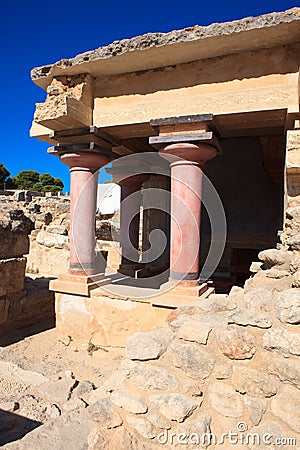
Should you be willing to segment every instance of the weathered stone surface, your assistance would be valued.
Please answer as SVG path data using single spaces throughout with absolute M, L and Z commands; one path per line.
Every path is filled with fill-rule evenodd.
M 272 249 L 268 249 L 268 250 L 261 251 L 258 255 L 259 259 L 263 262 L 266 268 L 270 268 L 274 266 L 289 266 L 291 258 L 291 255 L 287 252 L 283 250 Z
M 11 258 L 7 259 L 0 260 L 0 297 L 6 297 L 6 299 L 19 297 L 20 298 L 26 294 L 24 290 L 24 281 L 26 265 L 26 258 Z M 6 309 L 2 304 L 2 309 L 0 306 L 0 311 Z M 2 321 L 6 321 L 5 317 Z M 1 311 L 0 316 L 1 317 Z
M 281 292 L 277 299 L 275 303 L 276 312 L 277 316 L 282 323 L 299 324 L 300 322 L 300 289 L 293 288 L 286 291 Z
M 295 256 L 295 253 L 291 260 L 290 267 L 291 274 L 292 273 L 294 273 L 300 269 L 300 258 L 297 253 Z
M 87 408 L 87 412 L 90 419 L 97 422 L 102 425 L 109 429 L 114 428 L 121 426 L 123 422 L 122 418 L 112 405 L 111 401 L 107 398 L 102 398 L 104 399 L 99 400 L 92 405 Z
M 103 450 L 108 447 L 107 446 L 107 436 L 105 436 L 103 429 L 97 425 L 96 424 L 91 430 L 88 436 L 87 443 L 87 449 L 90 450 Z
M 172 333 L 170 332 L 159 330 L 153 330 L 153 331 L 142 333 L 136 333 L 129 337 L 126 347 L 125 352 L 127 358 L 134 360 L 147 360 L 156 359 L 160 357 L 166 350 L 173 337 Z
M 27 387 L 32 386 L 38 386 L 47 381 L 47 378 L 41 374 L 31 370 L 24 370 L 16 364 L 11 362 L 7 362 L 0 360 L 0 397 L 5 397 L 7 389 L 12 390 L 20 394 L 25 391 Z
M 299 409 L 300 401 L 300 392 L 294 386 L 284 385 L 278 395 L 272 399 L 271 404 L 271 410 L 274 415 L 280 418 L 284 422 L 291 428 L 297 432 L 299 432 L 300 428 L 300 407 Z
M 266 448 L 281 450 L 283 450 L 288 447 L 284 444 L 279 444 L 279 442 L 283 442 L 282 439 L 285 439 L 287 436 L 285 432 L 283 431 L 281 427 L 277 422 L 268 420 L 259 426 L 249 430 L 249 434 L 255 434 L 259 435 L 261 440 L 249 439 L 249 443 L 248 448 L 251 450 L 260 450 L 263 448 L 268 449 Z M 275 441 L 278 440 L 278 444 L 274 444 Z
M 166 321 L 172 331 L 176 332 L 182 326 L 184 322 L 191 319 L 191 315 L 192 316 L 200 318 L 199 314 L 201 313 L 201 309 L 199 305 L 199 307 L 192 306 L 194 307 L 182 307 L 178 308 L 170 313 L 167 318 Z
M 152 439 L 158 435 L 159 431 L 154 425 L 145 418 L 144 417 L 130 416 L 130 414 L 127 418 L 128 424 L 138 432 L 143 437 L 148 439 Z
M 198 407 L 200 403 L 193 400 L 184 395 L 177 393 L 169 393 L 171 394 L 154 395 L 150 396 L 149 400 L 157 407 L 160 413 L 164 415 L 168 419 L 174 421 L 181 422 L 183 421 L 192 414 L 194 410 Z
M 299 359 L 295 358 L 272 357 L 269 364 L 268 368 L 268 372 L 277 376 L 281 381 L 286 382 L 292 384 L 300 389 L 300 363 Z
M 74 378 L 70 377 L 72 376 L 68 376 L 53 382 L 47 382 L 41 385 L 39 389 L 40 393 L 41 393 L 42 397 L 51 402 L 55 403 L 62 404 L 69 400 L 71 396 L 72 389 L 76 386 L 77 382 Z
M 211 311 L 214 312 L 232 311 L 233 310 L 237 307 L 236 303 L 234 300 L 234 295 L 229 296 L 224 294 L 212 294 L 211 296 L 210 294 L 208 301 L 211 305 Z
M 62 235 L 67 235 L 68 233 L 66 227 L 62 225 L 51 225 L 47 227 L 47 233 Z
M 198 344 L 194 343 L 183 343 L 175 341 L 171 344 L 170 350 L 173 362 L 175 366 L 179 368 L 189 376 L 193 378 L 207 378 L 210 374 L 213 368 L 215 362 L 211 355 L 209 351 L 202 347 Z
M 206 411 L 196 411 L 192 416 L 182 423 L 178 423 L 177 434 L 177 438 L 182 432 L 185 437 L 190 437 L 190 439 L 184 437 L 183 440 L 187 442 L 187 444 L 181 444 L 184 448 L 188 443 L 192 444 L 192 448 L 206 448 L 208 445 L 208 440 L 202 444 L 202 438 L 203 436 L 208 438 L 211 431 L 210 426 L 212 418 L 211 414 Z M 197 440 L 199 436 L 199 443 Z
M 243 310 L 239 309 L 230 316 L 228 320 L 228 324 L 235 324 L 243 326 L 250 326 L 262 328 L 269 328 L 272 326 L 272 322 L 269 316 L 265 313 L 261 313 L 254 309 L 248 310 Z
M 280 279 L 290 276 L 290 272 L 287 270 L 282 269 L 278 269 L 275 267 L 271 268 L 271 269 L 266 271 L 265 274 L 267 278 Z
M 274 300 L 278 294 L 278 293 L 273 287 L 266 286 L 254 288 L 249 291 L 245 293 L 245 297 L 246 307 L 250 310 L 256 309 L 257 312 L 261 311 L 265 312 L 269 312 L 273 310 L 273 306 Z
M 243 413 L 243 406 L 240 394 L 234 391 L 231 385 L 223 382 L 217 382 L 211 384 L 209 388 L 209 397 L 211 404 L 216 411 L 223 415 L 227 417 L 232 417 L 236 418 L 241 416 Z
M 247 394 L 252 397 L 271 397 L 276 394 L 278 383 L 275 376 L 269 375 L 262 371 L 243 366 L 233 366 L 233 373 L 232 382 L 235 389 L 242 394 L 248 393 Z
M 171 422 L 168 420 L 162 415 L 156 412 L 152 412 L 147 415 L 147 418 L 155 427 L 163 429 L 167 429 L 167 430 L 171 429 Z
M 127 374 L 127 378 L 132 382 L 136 384 L 139 388 L 144 389 L 151 389 L 168 390 L 177 388 L 178 382 L 176 376 L 164 368 L 162 367 L 154 366 L 153 364 L 135 363 L 130 366 L 126 365 L 126 369 L 123 364 L 122 366 Z
M 225 356 L 231 359 L 251 359 L 255 353 L 256 349 L 255 338 L 251 333 L 246 330 L 242 329 L 223 329 L 218 334 L 218 338 L 220 345 L 221 350 Z
M 138 395 L 134 395 L 124 390 L 117 390 L 112 393 L 110 398 L 112 403 L 119 407 L 120 407 L 131 413 L 139 414 L 143 414 L 147 412 L 148 408 L 147 404 L 142 397 Z
M 200 320 L 192 319 L 185 322 L 180 328 L 177 334 L 177 337 L 186 341 L 196 342 L 200 344 L 207 344 L 208 336 L 212 328 L 209 324 Z
M 80 381 L 77 386 L 73 391 L 73 395 L 74 395 L 78 398 L 80 398 L 85 395 L 89 393 L 95 389 L 95 387 L 93 383 L 88 380 L 83 380 L 85 381 Z
M 27 434 L 23 439 L 6 445 L 4 449 L 15 450 L 48 450 L 61 449 L 68 450 L 81 449 L 85 448 L 91 428 L 93 427 L 93 423 L 82 410 L 78 410 L 67 414 L 64 414 L 54 420 L 49 421 Z
M 33 228 L 33 223 L 29 218 L 25 216 L 23 211 L 10 205 L 0 204 L 0 259 L 16 257 L 21 257 L 29 252 L 29 241 L 28 236 Z
M 77 65 L 82 66 L 91 62 L 96 63 L 123 55 L 130 52 L 145 50 L 151 51 L 152 47 L 159 47 L 164 46 L 172 48 L 171 45 L 177 45 L 183 43 L 192 43 L 197 39 L 197 46 L 206 45 L 205 43 L 210 37 L 214 43 L 216 38 L 227 36 L 231 34 L 240 36 L 242 32 L 253 36 L 257 32 L 262 28 L 267 27 L 270 31 L 270 35 L 268 45 L 271 46 L 274 31 L 278 33 L 277 26 L 299 20 L 297 13 L 297 9 L 281 12 L 277 12 L 256 17 L 246 18 L 232 22 L 220 23 L 215 23 L 208 26 L 201 26 L 197 25 L 193 27 L 166 33 L 150 33 L 128 39 L 119 40 L 105 46 L 78 55 L 70 59 L 64 59 L 51 65 L 34 68 L 31 72 L 32 79 L 41 86 L 48 86 L 49 82 L 53 77 L 53 73 L 57 75 L 61 75 L 65 73 L 66 69 Z M 178 63 L 178 61 L 173 61 L 173 64 Z M 227 53 L 230 50 L 225 47 Z M 79 70 L 75 66 L 74 71 Z M 258 39 L 258 46 L 260 42 Z
M 10 301 L 6 299 L 0 299 L 0 324 L 6 322 L 8 317 L 8 313 L 10 304 Z
M 281 353 L 285 356 L 296 355 L 300 355 L 300 334 L 292 333 L 284 329 L 274 328 L 267 331 L 266 332 L 263 337 L 262 342 L 264 348 L 271 351 L 275 351 Z
M 298 270 L 294 272 L 293 277 L 292 286 L 296 288 L 300 288 L 300 270 Z
M 18 414 L 32 420 L 43 423 L 50 418 L 56 418 L 60 416 L 60 409 L 56 405 L 46 401 L 40 398 L 33 395 L 28 394 L 23 396 L 18 400 L 19 406 Z
M 101 390 L 103 390 L 106 392 L 111 392 L 117 389 L 124 384 L 125 381 L 127 377 L 126 374 L 128 360 L 123 360 L 121 364 L 122 366 L 126 361 L 126 369 L 124 370 L 116 370 L 109 378 L 105 380 L 101 387 Z M 91 394 L 96 394 L 97 388 L 96 391 Z
M 40 231 L 36 237 L 36 242 L 39 244 L 49 248 L 54 247 L 54 248 L 63 249 L 68 249 L 69 247 L 69 237 L 58 234 L 53 234 L 46 231 Z
M 217 365 L 219 366 L 215 366 L 214 373 L 216 379 L 220 380 L 224 379 L 228 379 L 231 371 L 229 366 L 221 365 Z
M 267 405 L 265 400 L 254 397 L 244 396 L 244 401 L 245 405 L 248 410 L 250 418 L 253 424 L 254 425 L 258 425 L 261 421 L 263 414 L 266 410 Z
M 300 234 L 298 234 L 290 237 L 286 240 L 286 244 L 288 245 L 290 250 L 300 250 Z

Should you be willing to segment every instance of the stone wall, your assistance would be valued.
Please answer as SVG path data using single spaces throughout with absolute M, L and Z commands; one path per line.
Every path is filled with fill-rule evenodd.
M 29 280 L 25 282 L 26 259 L 23 255 L 28 253 L 29 249 L 29 240 L 28 236 L 33 227 L 33 223 L 29 218 L 25 216 L 23 210 L 11 204 L 0 203 L 0 326 L 0 336 L 35 323 L 42 319 L 54 316 L 54 295 L 47 290 L 48 283 L 44 281 L 42 288 L 41 285 L 33 286 Z

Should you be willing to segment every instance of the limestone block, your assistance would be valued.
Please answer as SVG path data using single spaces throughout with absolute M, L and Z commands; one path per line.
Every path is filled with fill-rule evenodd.
M 47 90 L 47 97 L 45 103 L 36 103 L 36 110 L 34 116 L 34 121 L 38 124 L 54 130 L 59 130 L 66 129 L 70 127 L 79 127 L 92 125 L 92 78 L 88 75 L 81 74 L 70 77 L 58 77 L 53 79 L 51 84 Z
M 177 334 L 177 337 L 186 341 L 192 341 L 202 344 L 206 344 L 208 339 L 209 334 L 212 328 L 209 324 L 200 320 L 192 319 L 185 322 L 180 328 Z
M 287 252 L 283 250 L 272 249 L 268 249 L 268 250 L 261 251 L 258 255 L 259 259 L 264 262 L 264 265 L 268 268 L 275 266 L 287 266 L 288 268 L 291 259 L 291 255 Z
M 138 395 L 134 395 L 124 390 L 117 390 L 112 393 L 110 398 L 112 403 L 117 406 L 122 408 L 128 412 L 136 414 L 143 414 L 148 411 L 148 407 L 146 403 L 142 397 Z
M 87 412 L 90 419 L 99 423 L 103 425 L 108 429 L 117 427 L 122 425 L 123 421 L 121 417 L 114 407 L 109 399 L 103 398 L 92 405 L 88 407 Z
M 150 389 L 156 389 L 165 391 L 175 389 L 178 385 L 178 381 L 176 376 L 165 368 L 156 366 L 153 364 L 146 364 L 130 361 L 125 360 L 122 364 L 122 369 L 124 369 L 128 379 L 135 384 L 140 388 L 145 390 Z
M 53 234 L 46 231 L 40 231 L 36 237 L 36 242 L 39 244 L 49 248 L 53 247 L 59 249 L 68 249 L 69 247 L 69 238 L 70 237 L 59 234 Z
M 247 393 L 249 396 L 256 397 L 271 397 L 276 394 L 278 382 L 274 376 L 266 374 L 265 372 L 243 366 L 233 366 L 233 373 L 232 382 L 235 390 L 243 394 Z
M 155 330 L 145 333 L 136 333 L 131 336 L 128 340 L 125 351 L 126 357 L 135 360 L 147 360 L 156 359 L 160 357 L 166 350 L 173 337 L 172 333 L 168 331 L 160 330 Z
M 262 341 L 263 347 L 268 350 L 277 352 L 282 354 L 287 357 L 293 355 L 300 355 L 300 335 L 295 333 L 291 333 L 290 331 L 283 329 L 275 328 L 267 331 L 264 335 Z
M 256 397 L 252 397 L 246 396 L 245 395 L 244 400 L 245 405 L 248 410 L 251 421 L 252 421 L 253 425 L 258 425 L 261 421 L 263 414 L 266 410 L 266 401 L 258 398 Z
M 214 366 L 215 361 L 208 350 L 202 346 L 198 344 L 194 343 L 183 343 L 175 341 L 170 347 L 170 351 L 174 366 L 179 368 L 187 375 L 192 378 L 200 378 L 204 379 L 209 376 Z
M 221 350 L 228 358 L 233 359 L 251 359 L 254 355 L 256 351 L 256 344 L 254 336 L 246 330 L 242 329 L 223 329 L 218 334 L 218 338 L 220 345 Z
M 193 411 L 200 405 L 196 401 L 191 399 L 184 395 L 177 393 L 169 393 L 171 394 L 154 395 L 150 396 L 149 400 L 157 407 L 158 411 L 168 419 L 173 421 L 182 422 L 193 413 Z
M 243 326 L 250 326 L 262 328 L 268 328 L 272 326 L 272 322 L 269 316 L 265 313 L 260 313 L 255 309 L 245 310 L 239 309 L 233 314 L 229 317 L 228 322 L 230 324 L 235 324 Z
M 130 416 L 130 414 L 127 418 L 128 424 L 137 431 L 140 435 L 144 437 L 144 438 L 151 439 L 155 438 L 158 434 L 160 430 L 157 428 L 149 421 L 145 418 L 134 416 Z
M 209 388 L 209 398 L 212 405 L 215 410 L 224 416 L 229 417 L 240 417 L 243 413 L 243 405 L 241 395 L 236 392 L 229 384 L 222 382 L 216 382 L 211 384 Z
M 300 173 L 300 130 L 288 130 L 287 133 L 287 142 L 286 147 L 287 151 L 286 156 L 286 165 L 287 173 L 289 174 L 290 173 L 294 174 L 296 173 Z
M 72 377 L 68 376 L 53 382 L 48 382 L 41 385 L 39 389 L 42 397 L 51 402 L 61 405 L 66 402 L 70 399 L 72 390 L 78 382 Z
M 266 312 L 270 312 L 273 310 L 274 300 L 278 294 L 278 293 L 273 287 L 269 286 L 265 286 L 261 287 L 257 287 L 252 289 L 245 293 L 245 297 L 246 307 L 249 309 L 256 309 L 259 313 L 259 311 Z
M 127 340 L 136 330 L 145 331 L 151 330 L 155 326 L 162 326 L 168 314 L 168 310 L 166 311 L 161 308 L 157 308 L 148 303 L 144 303 L 127 300 L 113 299 L 96 294 L 96 288 L 92 293 L 90 298 L 77 295 L 62 294 L 58 293 L 55 294 L 56 304 L 56 327 L 58 335 L 60 339 L 68 339 L 68 335 L 72 336 L 74 341 L 87 345 L 90 340 L 96 345 L 103 346 L 125 347 Z
M 283 385 L 281 392 L 277 396 L 272 399 L 271 404 L 271 410 L 274 415 L 279 418 L 295 431 L 299 433 L 300 427 L 300 410 L 299 406 L 300 398 L 300 391 L 294 387 L 287 385 Z
M 282 323 L 299 324 L 300 322 L 300 289 L 294 288 L 281 292 L 277 299 L 275 304 L 276 312 L 277 316 Z
M 8 259 L 0 259 L 0 298 L 5 296 L 10 297 L 15 293 L 19 293 L 25 296 L 24 286 L 24 282 L 26 263 L 26 258 L 12 258 Z
M 300 388 L 300 362 L 299 358 L 285 358 L 280 356 L 276 357 L 273 356 L 270 360 L 268 367 L 268 371 L 269 373 L 277 376 L 281 381 L 286 382 L 292 384 L 298 388 Z
M 32 221 L 24 216 L 23 215 L 22 220 L 4 220 L 0 221 L 0 258 L 5 258 L 20 257 L 28 253 L 29 247 L 29 241 L 28 236 L 31 231 L 33 227 Z

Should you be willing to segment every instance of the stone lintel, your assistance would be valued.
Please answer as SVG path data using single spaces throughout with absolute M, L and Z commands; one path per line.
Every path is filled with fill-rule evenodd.
M 150 33 L 130 39 L 118 40 L 106 46 L 76 56 L 70 59 L 66 59 L 41 67 L 34 68 L 31 73 L 32 80 L 38 85 L 44 89 L 50 84 L 53 77 L 61 75 L 73 75 L 77 73 L 88 73 L 95 77 L 113 76 L 117 74 L 141 71 L 169 66 L 202 59 L 242 52 L 250 49 L 255 50 L 285 45 L 299 41 L 300 36 L 299 23 L 299 8 L 295 8 L 285 11 L 262 15 L 258 17 L 250 17 L 224 23 L 216 23 L 206 26 L 196 26 L 180 30 L 176 30 L 166 33 Z

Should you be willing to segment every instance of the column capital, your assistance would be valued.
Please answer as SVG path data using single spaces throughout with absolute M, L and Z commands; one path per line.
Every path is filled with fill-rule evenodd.
M 66 164 L 70 169 L 82 168 L 90 170 L 92 172 L 96 172 L 102 167 L 110 162 L 110 159 L 105 155 L 100 153 L 94 152 L 82 152 L 78 151 L 76 152 L 72 152 L 64 153 L 59 156 L 62 163 Z
M 191 163 L 196 163 L 201 166 L 205 164 L 208 160 L 213 159 L 217 154 L 217 150 L 212 145 L 201 143 L 181 142 L 168 145 L 161 149 L 159 152 L 162 156 L 170 160 L 171 165 L 184 163 L 187 161 Z

